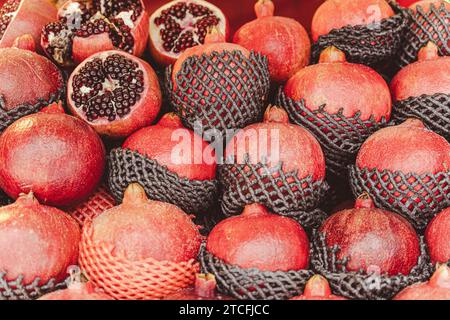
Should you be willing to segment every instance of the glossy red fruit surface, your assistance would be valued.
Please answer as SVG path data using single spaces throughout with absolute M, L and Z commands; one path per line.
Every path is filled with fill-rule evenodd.
M 309 260 L 309 243 L 308 238 L 304 230 L 295 220 L 270 213 L 264 206 L 257 204 L 246 205 L 241 215 L 228 218 L 216 225 L 208 236 L 206 249 L 212 254 L 229 264 L 236 265 L 242 268 L 255 268 L 265 271 L 280 271 L 299 270 L 308 268 Z
M 450 259 L 450 208 L 447 208 L 437 215 L 433 219 L 429 224 L 426 230 L 425 237 L 428 247 L 429 253 L 433 263 L 447 263 Z
M 68 288 L 52 292 L 41 297 L 37 300 L 100 300 L 113 300 L 113 298 L 104 293 L 97 290 L 93 284 L 89 282 L 85 283 L 78 281 L 72 281 L 68 286 Z
M 269 64 L 269 69 L 272 80 L 276 82 L 284 82 L 309 63 L 310 49 L 310 42 L 308 34 L 302 25 L 295 20 L 287 17 L 274 16 L 274 3 L 270 0 L 259 0 L 255 5 L 256 19 L 243 25 L 234 35 L 233 42 L 238 44 L 250 50 L 253 50 L 267 56 Z
M 168 113 L 162 117 L 160 121 L 155 125 L 144 128 L 138 131 L 126 139 L 122 146 L 125 149 L 129 149 L 156 161 L 181 177 L 193 180 L 211 180 L 215 178 L 216 174 L 216 163 L 214 150 L 209 144 L 191 130 L 184 128 L 179 117 L 173 113 Z
M 36 278 L 40 278 L 38 285 L 43 285 L 53 278 L 58 282 L 63 280 L 69 266 L 77 264 L 78 256 L 78 249 L 80 238 L 80 231 L 76 222 L 69 216 L 61 210 L 40 204 L 33 194 L 21 195 L 15 203 L 0 208 L 0 269 L 6 272 L 6 281 L 12 281 L 22 275 L 24 284 L 31 284 Z
M 420 253 L 419 239 L 415 231 L 408 221 L 395 213 L 375 208 L 374 204 L 369 197 L 361 197 L 356 200 L 354 209 L 344 210 L 334 214 L 325 221 L 320 230 L 325 236 L 325 241 L 328 247 L 339 245 L 338 260 L 348 256 L 349 260 L 346 268 L 350 271 L 358 271 L 362 269 L 367 272 L 375 271 L 380 274 L 387 274 L 391 276 L 399 274 L 408 275 L 413 267 L 417 264 Z
M 350 63 L 346 61 L 345 54 L 341 51 L 334 47 L 329 47 L 321 53 L 319 64 L 309 66 L 301 70 L 288 80 L 284 89 L 286 95 L 295 101 L 299 101 L 304 98 L 306 108 L 313 110 L 317 110 L 325 104 L 324 111 L 334 115 L 341 109 L 344 116 L 349 117 L 353 117 L 357 111 L 361 113 L 360 118 L 367 121 L 373 114 L 375 121 L 380 121 L 383 116 L 389 121 L 392 106 L 389 88 L 384 79 L 374 70 L 364 65 Z
M 73 114 L 87 122 L 91 126 L 101 135 L 116 138 L 125 137 L 139 129 L 151 124 L 159 113 L 162 99 L 161 91 L 157 75 L 149 64 L 143 60 L 122 51 L 113 50 L 94 54 L 79 65 L 70 76 L 68 83 L 67 97 L 69 109 Z
M 299 296 L 291 298 L 290 300 L 348 300 L 344 297 L 338 296 L 332 294 L 331 289 L 326 279 L 320 275 L 315 275 L 311 278 L 310 278 L 306 284 L 303 294 Z
M 37 113 L 22 118 L 15 122 L 4 131 L 0 138 L 0 157 L 2 164 L 0 168 L 0 186 L 10 197 L 17 198 L 20 193 L 33 192 L 37 199 L 43 203 L 55 206 L 70 206 L 80 202 L 85 199 L 95 190 L 104 172 L 105 160 L 105 151 L 101 140 L 92 128 L 82 121 L 69 115 L 58 113 Z

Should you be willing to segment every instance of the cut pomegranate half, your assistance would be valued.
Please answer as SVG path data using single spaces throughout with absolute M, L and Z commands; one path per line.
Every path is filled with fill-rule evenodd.
M 229 28 L 228 22 L 223 12 L 217 7 L 207 1 L 199 0 L 177 0 L 168 3 L 161 7 L 152 14 L 150 18 L 150 48 L 152 56 L 156 62 L 162 65 L 168 65 L 174 63 L 180 55 L 188 48 L 204 43 L 207 32 L 210 27 L 216 27 L 228 39 Z
M 148 17 L 142 0 L 125 0 L 121 1 L 105 0 L 75 1 L 69 0 L 58 10 L 58 21 L 47 24 L 42 31 L 41 38 L 41 44 L 48 56 L 61 66 L 68 67 L 78 64 L 93 54 L 102 51 L 119 49 L 139 57 L 144 52 L 148 37 Z
M 148 63 L 139 58 L 119 50 L 112 50 L 95 54 L 84 61 L 73 71 L 68 82 L 67 96 L 68 106 L 71 112 L 88 123 L 100 134 L 112 137 L 124 137 L 143 127 L 151 124 L 160 110 L 162 97 L 157 75 Z

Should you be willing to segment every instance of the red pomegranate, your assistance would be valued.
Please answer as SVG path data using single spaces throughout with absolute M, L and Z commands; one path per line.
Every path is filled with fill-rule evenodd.
M 348 300 L 344 297 L 338 296 L 332 294 L 331 289 L 326 279 L 320 275 L 315 275 L 311 278 L 310 278 L 306 284 L 303 294 L 299 296 L 291 298 L 290 300 Z
M 42 28 L 47 24 L 53 21 L 56 17 L 57 11 L 53 4 L 46 0 L 8 0 L 1 4 L 0 11 L 0 48 L 12 47 L 18 39 L 24 35 L 30 36 L 34 45 L 40 43 L 40 37 Z M 39 51 L 42 51 L 39 46 Z
M 339 29 L 348 26 L 367 25 L 379 22 L 394 15 L 394 12 L 386 0 L 360 0 L 356 1 L 352 0 L 327 0 L 318 8 L 313 17 L 312 21 L 311 30 L 313 41 L 316 42 L 321 35 L 326 35 L 334 29 Z
M 399 125 L 384 128 L 371 135 L 363 144 L 358 154 L 356 161 L 356 167 L 363 168 L 383 170 L 398 171 L 405 173 L 414 173 L 419 175 L 426 174 L 435 174 L 439 172 L 448 172 L 450 165 L 450 145 L 444 138 L 433 132 L 425 128 L 424 124 L 418 119 L 409 119 Z
M 217 7 L 207 1 L 199 0 L 177 0 L 166 3 L 156 10 L 150 17 L 150 37 L 149 41 L 151 53 L 154 60 L 161 65 L 168 65 L 174 63 L 183 52 L 187 49 L 204 43 L 208 28 L 215 26 L 227 39 L 229 30 L 228 22 L 223 12 Z
M 407 8 L 408 7 L 416 2 L 419 2 L 416 0 L 397 0 L 397 3 L 403 7 Z
M 132 261 L 148 258 L 152 258 L 161 261 L 183 262 L 192 259 L 196 259 L 201 242 L 201 237 L 197 227 L 188 215 L 174 205 L 157 201 L 152 201 L 148 199 L 143 188 L 138 184 L 131 184 L 125 191 L 123 203 L 106 211 L 93 219 L 92 226 L 93 231 L 92 238 L 93 242 L 97 244 L 113 245 L 112 255 L 120 256 Z M 89 275 L 91 270 L 88 261 L 82 261 L 83 268 Z M 101 282 L 102 279 L 95 279 Z
M 322 52 L 320 56 L 319 64 L 309 66 L 301 70 L 288 80 L 284 89 L 285 94 L 294 101 L 298 101 L 304 99 L 306 108 L 310 110 L 318 110 L 321 106 L 325 105 L 324 110 L 330 114 L 336 114 L 341 108 L 344 116 L 351 117 L 358 111 L 361 113 L 360 118 L 366 120 L 373 116 L 376 121 L 381 121 L 382 116 L 389 120 L 391 112 L 391 97 L 388 86 L 383 78 L 376 72 L 372 69 L 364 65 L 350 63 L 346 62 L 345 54 L 341 51 L 334 47 L 329 47 Z
M 338 260 L 348 256 L 347 270 L 352 271 L 364 270 L 370 272 L 375 272 L 392 276 L 400 274 L 408 275 L 412 269 L 418 262 L 420 251 L 419 239 L 415 231 L 408 221 L 395 213 L 375 208 L 373 201 L 367 196 L 361 196 L 356 200 L 354 209 L 344 210 L 334 214 L 325 221 L 320 230 L 325 236 L 326 245 L 330 247 L 339 245 Z
M 216 163 L 214 149 L 205 141 L 191 130 L 184 128 L 179 117 L 173 113 L 169 113 L 164 115 L 156 125 L 150 126 L 139 130 L 126 139 L 121 148 L 135 151 L 149 158 L 157 161 L 160 165 L 167 166 L 168 170 L 176 173 L 178 176 L 192 180 L 211 180 L 215 178 L 216 172 Z
M 0 83 L 3 83 L 0 87 L 0 109 L 7 111 L 11 111 L 22 105 L 34 105 L 40 103 L 52 103 L 62 98 L 64 86 L 64 80 L 62 74 L 54 64 L 43 56 L 31 51 L 14 48 L 5 48 L 0 50 Z
M 310 49 L 310 42 L 309 37 L 306 31 L 300 23 L 293 19 L 284 17 L 274 16 L 274 3 L 270 0 L 260 0 L 255 4 L 256 19 L 244 25 L 235 33 L 233 41 L 249 50 L 253 50 L 267 56 L 269 64 L 269 69 L 272 80 L 276 82 L 284 82 L 309 63 Z
M 239 164 L 243 164 L 246 156 L 248 154 L 250 164 L 265 163 L 270 167 L 278 165 L 280 161 L 283 163 L 282 171 L 286 172 L 297 171 L 297 175 L 300 180 L 310 176 L 315 180 L 323 180 L 325 176 L 325 162 L 323 153 L 319 144 L 312 134 L 308 131 L 300 126 L 289 124 L 288 114 L 281 108 L 273 106 L 269 106 L 264 115 L 264 122 L 253 124 L 241 130 L 231 139 L 226 148 L 225 154 L 227 161 L 231 160 Z
M 244 268 L 256 268 L 263 271 L 280 271 L 299 270 L 308 268 L 309 262 L 309 243 L 308 238 L 304 230 L 295 220 L 270 213 L 265 207 L 259 204 L 246 205 L 241 215 L 228 218 L 222 221 L 214 227 L 207 239 L 207 251 L 227 263 Z
M 441 265 L 435 272 L 431 278 L 428 282 L 418 283 L 412 285 L 406 288 L 399 293 L 393 300 L 450 300 L 450 268 L 445 265 Z
M 418 97 L 422 95 L 432 95 L 438 93 L 450 94 L 450 57 L 439 57 L 437 46 L 430 41 L 426 46 L 421 49 L 418 54 L 418 61 L 403 68 L 393 79 L 391 83 L 391 90 L 395 101 L 399 101 L 407 99 L 411 97 Z
M 78 256 L 78 249 L 80 238 L 80 231 L 76 222 L 65 213 L 53 207 L 42 205 L 34 198 L 33 193 L 20 195 L 15 203 L 0 208 L 0 270 L 7 272 L 6 281 L 12 281 L 23 274 L 23 284 L 31 284 L 36 278 L 40 279 L 38 285 L 43 285 L 53 278 L 60 282 L 65 278 L 67 267 L 77 264 Z
M 87 198 L 96 188 L 103 174 L 105 163 L 105 152 L 102 142 L 94 130 L 81 120 L 62 113 L 37 113 L 22 118 L 15 122 L 5 130 L 0 138 L 0 157 L 2 165 L 0 169 L 0 187 L 11 197 L 16 198 L 21 193 L 33 191 L 34 195 L 43 203 L 55 206 L 71 206 Z
M 230 297 L 217 294 L 216 289 L 216 282 L 214 274 L 197 274 L 196 277 L 194 287 L 189 288 L 178 291 L 171 295 L 165 297 L 164 300 L 235 300 Z
M 425 237 L 428 247 L 430 256 L 433 263 L 445 263 L 450 261 L 450 208 L 447 208 L 437 215 L 433 219 L 429 224 L 426 230 Z
M 70 76 L 68 83 L 67 98 L 69 109 L 73 114 L 89 123 L 99 134 L 115 138 L 120 137 L 125 137 L 137 130 L 151 124 L 158 114 L 161 106 L 162 96 L 157 76 L 149 64 L 143 60 L 122 51 L 113 50 L 94 54 L 79 65 Z
M 47 55 L 62 67 L 69 67 L 80 63 L 93 54 L 98 52 L 116 49 L 120 49 L 136 56 L 142 55 L 147 44 L 149 23 L 143 0 L 107 1 L 98 0 L 80 1 L 69 0 L 59 9 L 57 15 L 58 21 L 47 24 L 42 30 L 40 42 Z
M 422 1 L 410 1 L 408 2 L 412 3 L 409 8 L 413 9 L 415 12 L 419 6 L 420 6 L 425 13 L 429 12 L 431 5 L 435 5 L 433 6 L 437 8 L 442 5 L 444 5 L 447 10 L 450 10 L 450 4 L 448 1 L 444 0 L 424 0 Z M 407 1 L 402 1 L 405 2 Z

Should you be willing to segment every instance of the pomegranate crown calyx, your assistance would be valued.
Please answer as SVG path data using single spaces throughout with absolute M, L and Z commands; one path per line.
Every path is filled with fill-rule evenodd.
M 441 264 L 437 269 L 432 276 L 430 280 L 430 285 L 437 287 L 446 288 L 450 289 L 450 268 L 445 264 Z
M 258 0 L 255 5 L 254 7 L 255 13 L 257 18 L 270 17 L 274 16 L 275 7 L 273 2 L 270 0 Z
M 283 108 L 277 106 L 273 106 L 271 105 L 269 106 L 268 106 L 264 114 L 264 122 L 267 123 L 271 122 L 272 123 L 285 123 L 285 124 L 289 123 L 289 117 L 287 113 Z
M 429 41 L 426 45 L 419 50 L 418 57 L 418 61 L 421 61 L 434 60 L 438 58 L 439 58 L 438 47 L 431 41 Z
M 319 63 L 339 63 L 346 62 L 346 56 L 344 52 L 333 46 L 332 46 L 325 48 L 321 53 L 319 59 Z
M 28 193 L 20 193 L 18 199 L 17 197 L 16 203 L 19 203 L 25 205 L 33 205 L 40 204 L 39 202 L 34 195 L 35 194 L 31 191 Z
M 371 209 L 375 208 L 375 205 L 369 194 L 365 192 L 365 193 L 362 194 L 356 199 L 354 208 L 357 209 L 363 208 L 367 209 Z
M 327 297 L 331 295 L 331 289 L 327 281 L 323 276 L 319 275 L 314 275 L 314 276 L 310 278 L 306 284 L 304 291 L 304 296 L 311 297 Z
M 424 124 L 421 119 L 417 118 L 408 118 L 402 123 L 397 126 L 410 127 L 412 127 L 425 129 L 426 128 Z
M 169 112 L 169 113 L 164 114 L 157 124 L 161 126 L 168 127 L 179 128 L 183 128 L 183 125 L 181 119 L 178 115 L 173 112 Z
M 254 204 L 247 205 L 245 206 L 243 212 L 240 214 L 244 216 L 257 215 L 262 215 L 269 214 L 269 212 L 265 206 L 261 204 L 257 203 L 252 203 Z
M 208 298 L 212 298 L 215 296 L 216 292 L 216 280 L 214 275 L 212 274 L 198 274 L 196 275 L 195 286 L 195 292 L 199 297 Z
M 209 26 L 207 33 L 205 37 L 204 44 L 219 43 L 226 42 L 225 36 L 220 30 L 217 26 L 211 26 L 210 28 Z
M 127 205 L 131 204 L 131 205 L 135 204 L 144 203 L 148 202 L 149 200 L 143 187 L 138 183 L 132 183 L 127 187 L 125 191 L 123 200 L 123 204 Z

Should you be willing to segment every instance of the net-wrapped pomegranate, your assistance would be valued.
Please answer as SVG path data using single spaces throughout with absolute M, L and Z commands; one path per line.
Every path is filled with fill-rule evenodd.
M 70 67 L 80 63 L 92 54 L 103 51 L 118 49 L 125 51 L 136 56 L 141 56 L 146 47 L 149 29 L 148 15 L 142 0 L 110 1 L 99 0 L 79 1 L 69 0 L 58 11 L 57 17 L 58 21 L 47 24 L 42 30 L 40 42 L 46 53 L 50 57 L 61 67 Z
M 338 259 L 349 258 L 346 267 L 348 271 L 357 271 L 362 270 L 368 274 L 372 272 L 394 276 L 399 274 L 408 275 L 417 264 L 421 253 L 418 236 L 408 221 L 399 215 L 388 211 L 376 208 L 372 200 L 366 196 L 361 196 L 356 200 L 354 208 L 338 212 L 329 217 L 320 228 L 320 232 L 325 235 L 325 242 L 328 247 L 339 246 Z
M 434 217 L 432 221 L 429 224 L 426 230 L 425 237 L 427 243 L 430 256 L 433 263 L 445 263 L 450 262 L 450 208 L 447 208 Z
M 306 284 L 303 294 L 299 296 L 291 298 L 290 300 L 348 300 L 344 297 L 338 296 L 332 294 L 331 289 L 328 282 L 325 278 L 320 275 L 315 275 L 311 278 L 310 278 Z
M 160 299 L 180 289 L 186 288 L 194 282 L 195 275 L 198 271 L 198 265 L 195 261 L 199 250 L 201 239 L 198 229 L 189 216 L 176 206 L 158 201 L 152 201 L 147 198 L 144 189 L 138 184 L 132 184 L 127 188 L 122 204 L 106 211 L 84 225 L 80 253 L 80 264 L 90 280 L 109 295 L 117 299 Z
M 104 172 L 105 160 L 105 150 L 101 140 L 94 130 L 82 121 L 74 117 L 60 113 L 37 113 L 19 119 L 5 130 L 0 138 L 0 157 L 2 165 L 0 169 L 0 187 L 11 197 L 15 198 L 21 193 L 33 192 L 37 199 L 46 204 L 63 207 L 75 205 L 88 197 L 97 187 Z
M 216 292 L 216 287 L 217 283 L 213 274 L 197 274 L 196 276 L 195 283 L 193 287 L 181 290 L 171 295 L 165 297 L 164 300 L 233 300 L 232 298 L 227 296 L 221 295 Z
M 149 43 L 152 56 L 155 61 L 162 65 L 168 65 L 174 63 L 183 52 L 187 49 L 204 43 L 208 28 L 215 27 L 227 38 L 229 30 L 228 22 L 223 12 L 217 7 L 207 1 L 199 0 L 177 0 L 166 3 L 156 10 L 150 17 L 150 38 Z
M 64 95 L 65 86 L 63 76 L 56 66 L 50 61 L 44 57 L 32 51 L 13 48 L 0 49 L 0 83 L 3 83 L 0 87 L 0 109 L 4 111 L 0 119 L 0 132 L 13 122 L 21 117 L 38 111 L 49 104 L 59 101 Z
M 394 297 L 394 300 L 450 300 L 450 268 L 445 265 L 441 265 L 435 272 L 431 278 L 428 282 L 417 283 L 410 286 L 401 291 L 398 295 Z
M 23 276 L 21 285 L 31 285 L 38 277 L 39 279 L 33 286 L 41 286 L 53 279 L 57 282 L 64 280 L 68 266 L 77 265 L 78 257 L 78 250 L 80 238 L 80 231 L 78 225 L 70 216 L 58 209 L 40 204 L 33 194 L 21 194 L 15 203 L 0 208 L 0 270 L 7 273 L 4 279 L 8 282 L 16 280 L 19 276 Z M 4 284 L 0 287 L 4 290 Z
M 11 47 L 17 45 L 17 43 L 23 40 L 23 36 L 28 36 L 28 40 L 34 46 L 40 43 L 40 37 L 42 28 L 48 23 L 52 22 L 56 18 L 57 10 L 49 0 L 8 0 L 0 3 L 0 48 Z M 40 46 L 38 46 L 38 50 L 42 53 Z
M 157 76 L 151 66 L 145 61 L 125 52 L 114 50 L 94 54 L 80 64 L 72 73 L 68 81 L 67 99 L 69 108 L 72 113 L 85 121 L 96 130 L 99 134 L 114 138 L 125 137 L 143 127 L 150 125 L 157 116 L 161 106 L 162 96 Z
M 250 50 L 253 50 L 267 56 L 269 64 L 269 69 L 272 80 L 276 82 L 284 82 L 309 63 L 310 49 L 310 42 L 308 34 L 302 25 L 295 20 L 287 17 L 274 16 L 274 3 L 270 0 L 258 0 L 255 6 L 256 19 L 242 26 L 234 35 L 233 42 L 238 44 Z

